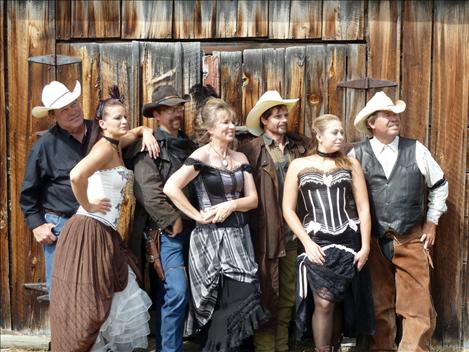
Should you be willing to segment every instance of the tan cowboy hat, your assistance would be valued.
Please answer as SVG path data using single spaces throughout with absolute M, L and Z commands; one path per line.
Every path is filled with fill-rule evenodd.
M 283 99 L 277 91 L 270 90 L 272 91 L 266 91 L 260 98 L 256 104 L 248 114 L 246 120 L 246 126 L 251 134 L 258 136 L 262 134 L 263 130 L 260 123 L 260 118 L 263 113 L 269 109 L 275 106 L 280 105 L 286 105 L 289 112 L 300 99 Z
M 42 95 L 42 101 L 45 106 L 39 106 L 33 107 L 32 111 L 32 115 L 37 118 L 42 118 L 47 116 L 49 111 L 58 109 L 62 108 L 66 106 L 77 99 L 81 94 L 81 85 L 77 80 L 73 92 L 70 92 L 68 88 L 63 84 L 57 81 L 52 81 L 43 88 Z
M 173 86 L 169 85 L 165 85 L 157 88 L 153 90 L 152 95 L 152 102 L 144 105 L 143 108 L 143 115 L 146 117 L 153 118 L 153 110 L 161 106 L 174 106 L 182 103 L 186 103 L 190 98 L 190 96 L 186 95 L 183 97 L 179 97 L 177 91 Z
M 402 112 L 405 110 L 406 106 L 405 102 L 401 100 L 397 100 L 395 104 L 392 101 L 384 92 L 380 91 L 375 94 L 368 102 L 364 108 L 359 112 L 355 118 L 354 123 L 355 128 L 360 132 L 364 134 L 371 134 L 367 128 L 367 120 L 369 116 L 378 111 L 391 111 L 397 114 Z

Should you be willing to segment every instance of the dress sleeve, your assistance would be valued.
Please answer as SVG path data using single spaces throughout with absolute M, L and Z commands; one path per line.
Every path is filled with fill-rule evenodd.
M 244 173 L 244 171 L 248 172 L 252 174 L 253 172 L 253 167 L 249 164 L 243 164 L 241 167 L 241 169 Z
M 204 165 L 201 161 L 194 158 L 189 157 L 184 161 L 184 165 L 193 166 L 196 171 L 201 171 L 199 170 L 203 169 Z

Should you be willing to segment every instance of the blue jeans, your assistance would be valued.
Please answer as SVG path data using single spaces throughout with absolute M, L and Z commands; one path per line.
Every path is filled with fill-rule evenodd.
M 186 230 L 179 234 L 175 238 L 171 238 L 167 233 L 163 232 L 160 241 L 160 257 L 165 274 L 165 278 L 164 282 L 158 282 L 157 286 L 156 309 L 156 332 L 155 334 L 157 351 L 168 352 L 183 352 L 183 340 L 184 326 L 188 304 L 188 283 L 185 268 L 184 251 L 187 244 L 190 231 Z
M 56 241 L 51 244 L 44 244 L 43 247 L 45 261 L 46 279 L 46 285 L 50 293 L 51 284 L 54 255 L 56 247 L 57 241 Z M 45 222 L 54 224 L 54 228 L 52 228 L 52 233 L 57 237 L 59 236 L 62 229 L 65 223 L 69 218 L 67 217 L 62 217 L 55 214 L 49 213 L 44 214 Z

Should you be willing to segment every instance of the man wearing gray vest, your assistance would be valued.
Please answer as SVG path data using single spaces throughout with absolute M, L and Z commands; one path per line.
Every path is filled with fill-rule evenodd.
M 396 351 L 396 317 L 402 318 L 402 338 L 398 346 L 398 351 L 429 351 L 431 338 L 435 328 L 436 318 L 430 291 L 430 268 L 432 264 L 429 252 L 435 241 L 435 233 L 439 218 L 446 210 L 445 202 L 448 194 L 448 185 L 442 170 L 426 147 L 416 140 L 400 137 L 400 118 L 398 114 L 404 111 L 406 106 L 404 102 L 399 100 L 395 103 L 383 92 L 377 92 L 355 118 L 354 124 L 357 130 L 373 136 L 354 146 L 349 155 L 357 158 L 361 163 L 367 183 L 373 222 L 373 237 L 369 260 L 373 291 L 376 325 L 376 331 L 370 342 L 370 351 Z

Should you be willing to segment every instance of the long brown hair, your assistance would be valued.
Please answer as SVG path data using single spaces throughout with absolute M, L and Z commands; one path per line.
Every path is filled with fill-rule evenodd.
M 102 135 L 102 131 L 99 125 L 99 120 L 103 120 L 102 119 L 106 112 L 107 107 L 119 105 L 125 108 L 124 98 L 121 94 L 117 85 L 112 85 L 109 89 L 109 98 L 100 100 L 95 113 L 92 126 L 89 144 L 88 143 L 87 154 L 96 143 L 100 139 Z
M 312 123 L 312 131 L 314 144 L 310 151 L 307 155 L 313 155 L 317 154 L 318 148 L 318 142 L 317 135 L 322 134 L 326 130 L 329 123 L 333 121 L 337 121 L 342 123 L 341 119 L 337 116 L 332 114 L 324 114 L 314 119 Z M 344 155 L 342 151 L 338 151 L 338 156 L 334 159 L 336 167 L 347 169 L 352 169 L 352 164 L 349 158 L 345 155 Z

